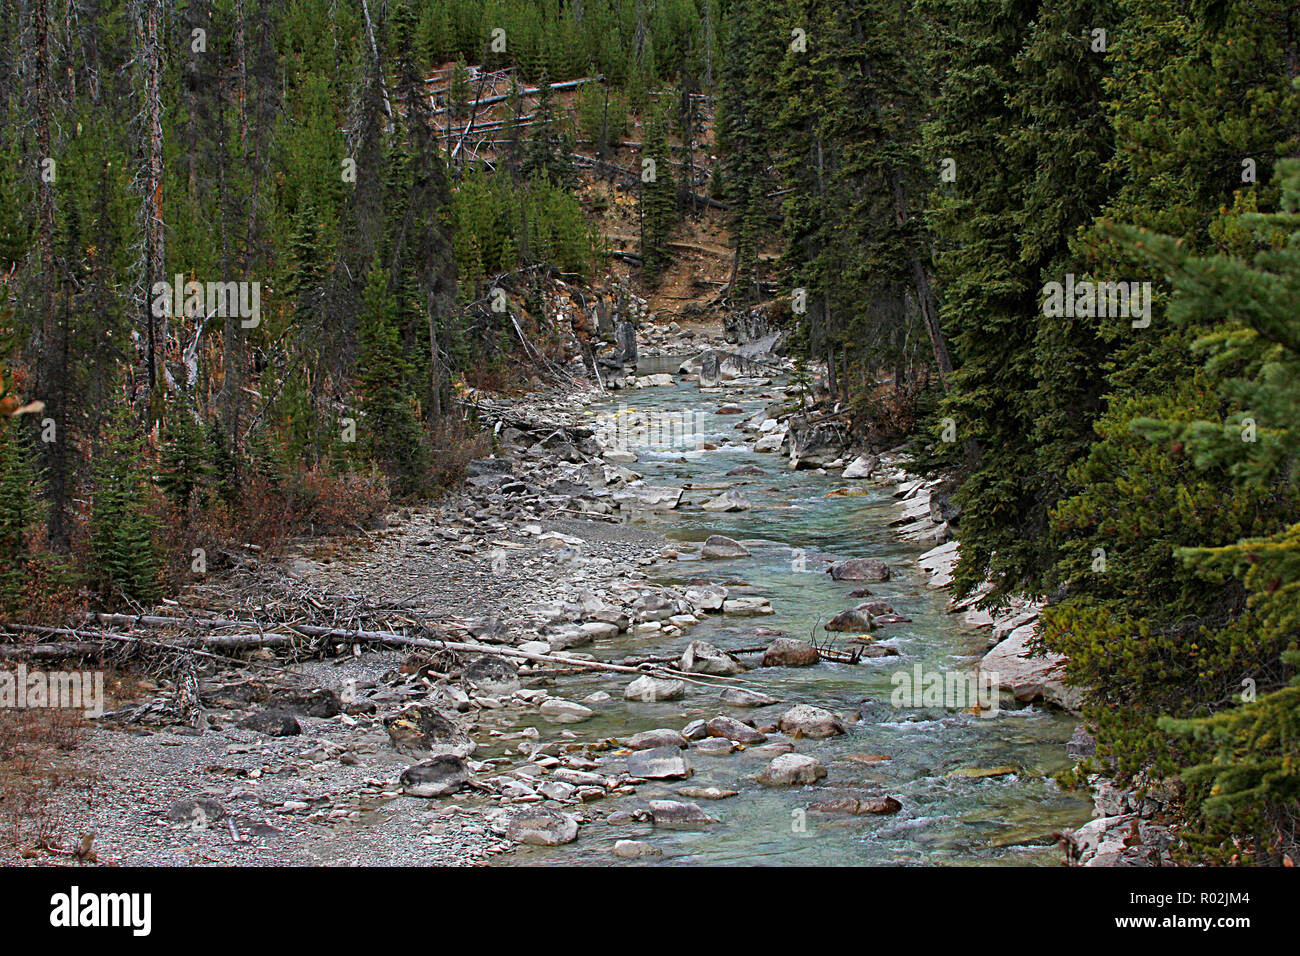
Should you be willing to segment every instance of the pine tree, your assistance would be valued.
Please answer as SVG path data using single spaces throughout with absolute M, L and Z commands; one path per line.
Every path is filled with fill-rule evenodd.
M 165 421 L 159 457 L 158 485 L 178 511 L 185 513 L 194 499 L 194 494 L 205 484 L 212 469 L 207 455 L 208 451 L 203 430 L 196 413 L 185 401 L 173 403 Z
M 1203 816 L 1203 840 L 1226 856 L 1242 851 L 1257 861 L 1277 864 L 1300 846 L 1293 810 L 1300 798 L 1300 619 L 1300 523 L 1294 519 L 1300 496 L 1300 428 L 1294 412 L 1300 407 L 1300 338 L 1293 309 L 1300 296 L 1300 160 L 1286 159 L 1277 164 L 1282 184 L 1281 211 L 1269 214 L 1245 213 L 1239 227 L 1254 240 L 1254 255 L 1196 255 L 1175 238 L 1128 227 L 1111 232 L 1169 276 L 1174 287 L 1168 317 L 1182 327 L 1212 330 L 1195 341 L 1210 374 L 1219 378 L 1220 403 L 1210 409 L 1214 416 L 1192 421 L 1138 419 L 1132 426 L 1159 448 L 1176 447 L 1200 469 L 1226 469 L 1236 484 L 1261 493 L 1260 506 L 1272 510 L 1273 534 L 1249 536 L 1214 547 L 1182 547 L 1176 554 L 1192 572 L 1213 582 L 1236 576 L 1249 592 L 1246 610 L 1225 635 L 1193 645 L 1189 656 L 1202 675 L 1214 669 L 1228 697 L 1246 701 L 1207 717 L 1174 711 L 1159 725 L 1191 748 L 1184 776 L 1191 785 L 1191 808 Z M 1206 695 L 1217 710 L 1223 698 Z M 1238 836 L 1253 838 L 1243 846 Z
M 676 190 L 662 116 L 656 109 L 646 123 L 641 152 L 641 190 L 639 206 L 641 229 L 642 280 L 651 287 L 658 282 L 672 257 L 668 242 L 678 216 Z
M 428 451 L 414 409 L 408 385 L 408 364 L 403 357 L 395 321 L 395 302 L 389 293 L 387 272 L 377 260 L 372 266 L 366 286 L 359 331 L 360 347 L 358 378 L 361 391 L 365 442 L 369 453 L 383 468 L 400 495 L 418 494 L 426 489 L 429 477 Z
M 160 597 L 162 561 L 157 545 L 161 527 L 149 509 L 149 482 L 144 470 L 144 443 L 127 409 L 123 408 L 115 417 L 106 434 L 104 444 L 94 463 L 90 523 L 90 571 L 105 601 L 111 604 L 120 598 L 133 602 L 149 603 Z
M 562 129 L 556 110 L 550 77 L 544 73 L 538 81 L 539 92 L 537 105 L 533 113 L 532 124 L 521 168 L 523 176 L 529 179 L 542 179 L 558 187 L 571 188 L 576 181 L 571 155 L 574 147 L 568 132 Z
M 22 597 L 26 571 L 25 565 L 30 555 L 27 544 L 27 534 L 39 518 L 39 506 L 35 494 L 36 475 L 30 456 L 22 443 L 19 420 L 0 415 L 0 612 L 10 612 L 16 609 Z

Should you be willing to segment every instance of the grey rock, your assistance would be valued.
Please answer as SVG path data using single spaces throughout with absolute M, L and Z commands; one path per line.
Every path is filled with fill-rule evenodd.
M 812 756 L 793 753 L 776 756 L 758 776 L 758 782 L 766 786 L 786 786 L 800 784 L 812 784 L 827 776 L 826 768 Z
M 406 769 L 399 777 L 403 790 L 407 795 L 426 798 L 442 796 L 462 789 L 468 784 L 469 774 L 465 762 L 462 758 L 449 754 L 444 754 L 427 761 L 416 764 Z
M 689 763 L 677 746 L 667 746 L 645 750 L 634 751 L 627 756 L 628 771 L 632 776 L 650 779 L 683 779 L 692 775 L 693 771 Z

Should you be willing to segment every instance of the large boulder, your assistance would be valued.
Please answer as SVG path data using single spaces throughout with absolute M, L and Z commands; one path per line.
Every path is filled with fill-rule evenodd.
M 792 708 L 781 716 L 778 722 L 779 729 L 785 734 L 796 737 L 822 738 L 844 734 L 845 730 L 839 719 L 829 711 L 811 705 L 801 704 Z
M 720 676 L 733 676 L 744 672 L 748 669 L 736 658 L 713 645 L 703 641 L 693 641 L 686 649 L 681 659 L 680 668 L 683 672 L 710 674 Z
M 729 537 L 721 535 L 710 535 L 705 541 L 701 550 L 701 558 L 711 560 L 744 557 L 750 556 L 751 552 L 737 541 Z
M 1031 622 L 1016 629 L 1003 641 L 986 654 L 980 664 L 980 671 L 997 681 L 999 688 L 1010 692 L 1018 702 L 1025 703 L 1042 700 L 1076 713 L 1081 710 L 1082 693 L 1078 688 L 1066 686 L 1064 682 L 1067 660 L 1063 655 L 1052 653 L 1041 655 L 1033 653 L 1029 647 L 1037 625 Z
M 785 786 L 801 784 L 813 784 L 827 776 L 826 768 L 813 757 L 795 753 L 789 753 L 775 757 L 757 777 L 759 783 L 765 786 Z
M 400 782 L 404 793 L 411 796 L 426 798 L 441 796 L 461 790 L 468 784 L 469 774 L 464 759 L 451 754 L 445 754 L 409 767 L 400 775 Z
M 819 662 L 820 656 L 816 648 L 808 643 L 793 638 L 777 638 L 768 646 L 761 660 L 761 667 L 802 667 L 814 665 Z
M 863 581 L 879 582 L 888 581 L 892 575 L 889 567 L 884 561 L 873 558 L 855 558 L 831 565 L 828 570 L 834 580 Z

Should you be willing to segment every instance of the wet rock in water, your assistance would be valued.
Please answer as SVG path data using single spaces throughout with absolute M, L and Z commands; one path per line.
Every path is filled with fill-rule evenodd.
M 824 629 L 828 631 L 860 633 L 874 629 L 875 624 L 871 614 L 860 608 L 851 608 L 837 614 L 824 624 Z
M 254 713 L 238 722 L 237 726 L 243 729 L 252 730 L 273 737 L 281 737 L 297 735 L 301 733 L 301 728 L 297 720 L 293 715 L 281 710 L 263 710 Z
M 771 643 L 765 651 L 761 661 L 762 667 L 802 667 L 814 665 L 820 661 L 819 651 L 810 644 L 793 638 L 778 638 Z
M 636 679 L 627 686 L 624 693 L 624 699 L 645 702 L 671 701 L 682 699 L 686 692 L 686 685 L 683 681 L 672 679 L 662 679 L 644 675 Z
M 873 592 L 868 588 L 859 588 L 852 591 L 847 595 L 850 598 L 856 598 L 872 596 Z
M 659 594 L 647 594 L 638 599 L 634 605 L 634 610 L 639 620 L 644 622 L 664 620 L 676 613 L 676 608 L 672 601 Z
M 671 828 L 690 828 L 719 823 L 717 819 L 710 816 L 695 803 L 665 800 L 651 800 L 649 805 L 651 817 L 655 825 Z
M 729 490 L 716 497 L 705 502 L 701 507 L 706 511 L 719 512 L 731 512 L 748 510 L 753 507 L 752 502 L 739 492 Z
M 834 580 L 881 582 L 890 580 L 891 571 L 888 565 L 882 560 L 873 558 L 855 558 L 831 565 L 828 570 Z
M 1008 776 L 1018 773 L 1019 767 L 1012 765 L 1006 765 L 997 767 L 985 768 L 976 767 L 960 768 L 951 771 L 945 776 L 952 777 L 978 779 L 984 779 Z
M 726 477 L 747 477 L 762 476 L 767 473 L 761 468 L 755 465 L 744 465 L 733 468 L 726 473 Z
M 700 612 L 721 612 L 728 594 L 727 588 L 716 585 L 704 585 L 696 587 L 688 588 L 685 592 L 685 599 Z
M 753 748 L 748 751 L 750 756 L 765 758 L 769 760 L 782 754 L 794 752 L 794 745 L 786 741 L 778 741 L 776 742 L 770 742 Z
M 524 811 L 511 820 L 507 829 L 507 837 L 516 842 L 530 845 L 545 846 L 554 846 L 569 843 L 576 839 L 578 832 L 578 821 L 572 815 L 543 807 L 535 807 Z
M 463 675 L 465 681 L 479 691 L 491 696 L 502 696 L 514 693 L 520 686 L 517 671 L 514 665 L 502 658 L 489 655 L 482 655 L 471 661 L 465 668 Z
M 676 789 L 676 794 L 691 799 L 701 799 L 718 800 L 730 798 L 738 795 L 738 791 L 710 786 L 710 787 L 687 786 Z
M 400 776 L 400 782 L 404 793 L 411 796 L 426 798 L 441 796 L 461 790 L 468 784 L 469 774 L 464 760 L 454 755 L 444 754 L 427 761 L 416 764 L 406 769 Z
M 740 405 L 736 403 L 725 403 L 716 409 L 716 414 L 723 415 L 740 414 L 744 414 L 744 408 Z
M 885 614 L 873 615 L 873 621 L 878 625 L 883 625 L 901 623 L 909 623 L 913 620 L 908 617 L 894 613 L 883 613 Z
M 615 843 L 612 851 L 614 856 L 624 859 L 635 859 L 649 857 L 662 856 L 662 851 L 651 845 L 643 842 L 631 840 L 620 840 Z
M 808 810 L 821 813 L 861 815 L 866 814 L 891 814 L 900 811 L 903 805 L 890 795 L 881 797 L 840 797 L 810 805 Z
M 539 712 L 542 716 L 555 723 L 575 723 L 587 720 L 594 715 L 594 711 L 580 704 L 561 698 L 548 698 L 539 706 Z
M 759 692 L 741 688 L 728 688 L 722 691 L 720 697 L 723 702 L 731 706 L 748 708 L 768 706 L 780 703 L 780 699 Z
M 892 656 L 899 656 L 899 651 L 895 648 L 890 646 L 879 644 L 869 644 L 861 649 L 861 657 L 866 658 L 876 658 Z
M 745 744 L 756 744 L 765 742 L 768 738 L 764 733 L 734 718 L 724 715 L 719 715 L 709 720 L 706 725 L 707 736 L 729 739 Z
M 739 597 L 729 598 L 723 603 L 723 613 L 735 616 L 757 616 L 773 614 L 774 611 L 768 599 L 756 596 Z
M 174 802 L 168 810 L 165 818 L 168 822 L 188 825 L 198 828 L 203 828 L 225 816 L 225 809 L 218 801 L 208 798 L 196 798 L 194 799 L 184 799 Z
M 895 610 L 889 603 L 882 601 L 872 601 L 870 602 L 865 602 L 856 606 L 855 610 L 864 612 L 873 616 L 890 615 L 896 614 Z
M 859 456 L 843 471 L 841 477 L 845 479 L 864 479 L 869 477 L 878 463 L 876 456 Z
M 795 737 L 822 738 L 844 734 L 845 730 L 839 719 L 829 711 L 811 705 L 800 704 L 781 715 L 777 725 L 782 732 Z
M 707 723 L 704 719 L 697 719 L 689 723 L 682 731 L 682 735 L 686 740 L 691 741 L 699 740 L 708 736 Z
M 723 535 L 710 535 L 705 541 L 701 549 L 701 558 L 710 560 L 746 557 L 751 555 L 750 551 L 734 539 Z
M 813 784 L 827 776 L 827 772 L 824 766 L 814 758 L 803 754 L 789 753 L 775 757 L 757 777 L 759 783 L 765 786 L 785 786 L 801 784 Z
M 628 771 L 632 776 L 650 779 L 683 779 L 693 775 L 693 770 L 677 746 L 667 746 L 652 749 L 635 751 L 627 756 Z
M 711 737 L 700 741 L 695 747 L 698 752 L 707 756 L 721 756 L 729 754 L 736 750 L 737 744 L 730 739 L 723 737 Z
M 633 750 L 646 750 L 667 747 L 687 748 L 688 740 L 679 732 L 669 729 L 654 729 L 638 733 L 622 742 L 625 746 Z
M 693 641 L 686 649 L 681 659 L 680 670 L 689 673 L 699 673 L 720 676 L 733 676 L 744 672 L 748 669 L 736 658 L 713 645 L 703 641 Z
M 437 754 L 451 753 L 463 757 L 468 756 L 475 748 L 474 741 L 453 721 L 441 713 L 436 707 L 426 704 L 416 704 L 384 719 L 385 727 L 395 748 L 405 754 L 422 757 Z

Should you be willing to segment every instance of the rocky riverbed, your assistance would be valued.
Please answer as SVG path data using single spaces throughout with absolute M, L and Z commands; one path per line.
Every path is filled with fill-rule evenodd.
M 995 619 L 949 601 L 942 587 L 956 554 L 935 485 L 904 474 L 894 457 L 849 455 L 837 428 L 808 423 L 776 360 L 722 362 L 704 352 L 674 371 L 622 379 L 628 392 L 542 393 L 522 402 L 478 402 L 498 451 L 472 464 L 462 489 L 434 508 L 399 510 L 357 539 L 305 542 L 280 562 L 249 560 L 228 577 L 196 589 L 181 602 L 184 613 L 261 614 L 291 606 L 335 631 L 298 662 L 271 648 L 250 652 L 241 666 L 212 663 L 197 669 L 195 720 L 110 719 L 89 733 L 79 758 L 95 772 L 89 789 L 63 798 L 78 831 L 93 832 L 100 861 L 130 864 L 467 864 L 509 853 L 511 861 L 774 862 L 1060 862 L 1055 833 L 1087 819 L 1087 801 L 1052 784 L 1074 726 L 1051 680 L 1009 674 L 997 715 L 928 701 L 902 707 L 890 699 L 903 669 L 972 674 L 1034 618 L 1028 605 Z M 449 638 L 457 647 L 380 648 L 347 637 L 348 630 Z M 664 356 L 689 345 L 666 328 L 652 345 Z M 180 679 L 152 688 L 160 701 L 173 701 L 185 688 Z

